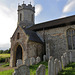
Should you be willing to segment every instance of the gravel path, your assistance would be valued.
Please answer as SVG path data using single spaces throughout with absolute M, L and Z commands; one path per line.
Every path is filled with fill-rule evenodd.
M 8 67 L 0 67 L 0 71 L 10 70 L 11 69 L 15 69 L 15 66 L 14 68 Z
M 13 68 L 8 66 L 6 67 L 2 67 L 2 65 L 6 64 L 4 63 L 0 63 L 0 71 L 10 70 L 11 69 L 15 69 L 17 67 L 13 67 Z

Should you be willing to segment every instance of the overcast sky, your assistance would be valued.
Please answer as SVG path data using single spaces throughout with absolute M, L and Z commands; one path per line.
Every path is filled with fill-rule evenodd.
M 75 0 L 5 0 L 0 0 L 0 50 L 2 49 L 4 50 L 10 48 L 10 38 L 14 32 L 17 26 L 17 11 L 18 3 L 20 4 L 24 3 L 22 2 L 25 1 L 26 5 L 27 4 L 31 2 L 33 6 L 35 6 L 36 9 L 34 10 L 36 11 L 35 16 L 35 23 L 39 23 L 52 20 L 68 16 L 75 15 Z

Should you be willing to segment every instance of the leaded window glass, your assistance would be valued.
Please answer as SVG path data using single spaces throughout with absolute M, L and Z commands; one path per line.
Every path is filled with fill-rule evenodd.
M 67 31 L 67 35 L 68 47 L 69 50 L 74 50 L 75 48 L 75 30 L 73 29 L 68 29 Z

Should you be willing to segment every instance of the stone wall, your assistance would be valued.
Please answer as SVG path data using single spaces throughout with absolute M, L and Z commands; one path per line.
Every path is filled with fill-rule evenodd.
M 11 50 L 10 61 L 10 65 L 11 67 L 15 66 L 16 62 L 15 64 L 16 58 L 16 51 L 19 44 L 22 48 L 22 59 L 23 63 L 24 61 L 27 57 L 27 50 L 26 52 L 27 47 L 27 43 L 28 37 L 21 28 L 21 27 L 18 26 L 16 30 L 11 39 Z M 19 33 L 20 35 L 18 40 L 17 38 L 17 34 Z
M 60 58 L 65 51 L 68 51 L 68 46 L 67 41 L 66 30 L 70 28 L 75 28 L 75 25 L 71 25 L 73 26 L 68 26 L 56 28 L 50 29 L 43 31 L 44 30 L 38 31 L 37 32 L 40 37 L 42 37 L 42 39 L 44 39 L 43 35 L 45 35 L 45 39 L 45 43 L 50 45 L 50 47 L 46 48 L 46 49 L 50 50 L 50 56 L 53 56 L 55 58 L 61 59 Z M 44 33 L 45 31 L 45 34 Z M 46 47 L 47 47 L 47 46 L 46 45 Z M 49 48 L 51 49 L 48 49 Z M 48 50 L 46 50 L 46 51 L 47 51 Z
M 39 56 L 42 57 L 43 50 L 42 52 L 43 48 L 42 44 L 35 42 L 29 41 L 27 46 L 28 46 L 27 52 L 28 50 L 28 56 L 29 58 L 34 57 L 35 57 L 35 58 Z
M 26 33 L 22 30 L 24 29 L 20 29 L 22 28 L 18 26 L 16 30 L 11 39 L 11 53 L 10 57 L 11 55 L 10 60 L 10 66 L 13 67 L 15 66 L 16 62 L 16 55 L 17 47 L 20 45 L 22 49 L 22 61 L 24 65 L 24 61 L 28 58 L 35 57 L 36 58 L 38 56 L 42 57 L 42 48 L 43 48 L 42 44 L 35 42 L 29 41 L 28 38 L 29 38 L 27 34 L 26 36 Z M 20 34 L 19 37 L 19 39 L 17 39 L 17 34 L 19 33 Z

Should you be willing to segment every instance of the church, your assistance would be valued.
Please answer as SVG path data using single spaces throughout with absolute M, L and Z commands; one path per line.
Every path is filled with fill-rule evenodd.
M 42 61 L 43 59 L 43 55 L 47 55 L 46 56 L 47 61 L 51 55 L 52 56 L 55 58 L 61 59 L 60 58 L 64 52 L 72 52 L 74 56 L 75 54 L 75 27 L 75 15 L 67 17 L 54 20 L 50 21 L 37 24 L 36 25 L 34 21 L 35 17 L 35 7 L 34 7 L 30 4 L 27 5 L 23 3 L 22 5 L 18 5 L 18 20 L 17 27 L 14 33 L 11 38 L 11 50 L 10 61 L 10 65 L 11 67 L 15 67 L 16 65 L 17 60 L 20 59 L 22 60 L 23 64 L 24 64 L 25 59 L 33 57 L 35 58 L 39 56 L 41 59 Z

